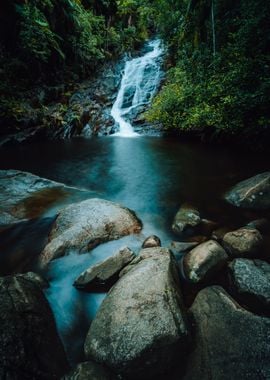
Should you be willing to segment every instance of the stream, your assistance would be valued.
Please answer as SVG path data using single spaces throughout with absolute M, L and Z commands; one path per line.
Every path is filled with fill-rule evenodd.
M 4 147 L 0 151 L 0 168 L 24 170 L 69 185 L 91 190 L 93 196 L 117 202 L 134 210 L 142 221 L 144 226 L 141 235 L 128 237 L 101 245 L 88 253 L 79 255 L 76 251 L 51 263 L 47 273 L 51 285 L 45 293 L 55 316 L 56 322 L 70 360 L 74 363 L 83 360 L 83 344 L 87 330 L 105 294 L 86 294 L 75 289 L 72 284 L 78 275 L 90 266 L 113 254 L 120 248 L 127 245 L 137 253 L 143 241 L 149 234 L 156 234 L 161 238 L 163 246 L 169 246 L 172 240 L 178 240 L 171 230 L 171 224 L 176 211 L 183 202 L 189 202 L 200 210 L 203 217 L 219 222 L 223 225 L 235 227 L 240 226 L 258 216 L 253 213 L 237 210 L 223 201 L 224 192 L 238 181 L 269 169 L 269 155 L 265 155 L 246 153 L 226 147 L 207 146 L 192 142 L 187 143 L 174 138 L 137 136 L 132 127 L 132 119 L 143 107 L 147 106 L 158 89 L 160 78 L 160 59 L 162 52 L 159 41 L 152 41 L 149 46 L 150 50 L 142 57 L 134 58 L 126 63 L 119 92 L 112 109 L 112 115 L 120 127 L 119 132 L 112 136 L 88 139 L 80 137 L 71 140 L 38 142 L 26 145 Z M 54 216 L 55 212 L 54 208 L 48 208 L 43 217 Z

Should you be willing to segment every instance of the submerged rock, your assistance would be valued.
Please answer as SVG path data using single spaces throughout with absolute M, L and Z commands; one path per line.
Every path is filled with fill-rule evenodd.
M 222 244 L 225 249 L 230 256 L 235 257 L 242 257 L 253 258 L 260 254 L 260 252 L 263 246 L 263 239 L 259 231 L 255 229 L 249 228 L 243 228 L 230 232 L 229 232 L 224 236 Z
M 186 204 L 185 204 L 180 207 L 174 219 L 172 227 L 173 232 L 181 236 L 184 234 L 188 234 L 194 231 L 194 228 L 198 226 L 201 222 L 201 219 L 199 211 L 192 207 Z
M 48 303 L 39 285 L 36 284 L 33 274 L 25 274 L 27 275 L 9 276 L 0 278 L 0 363 L 0 378 L 16 380 L 26 379 L 58 379 L 68 370 L 68 366 L 64 350 L 61 341 L 57 334 L 56 328 L 53 316 Z
M 266 262 L 259 260 L 236 259 L 231 262 L 229 266 L 231 283 L 234 294 L 238 299 L 242 303 L 249 307 L 253 312 L 258 312 L 270 315 L 270 265 Z
M 210 240 L 206 242 L 201 244 L 188 253 L 184 257 L 183 264 L 184 272 L 188 280 L 194 283 L 197 283 L 205 280 L 222 268 L 226 264 L 228 257 L 224 249 L 215 241 Z
M 76 368 L 71 372 L 62 378 L 62 380 L 113 380 L 116 378 L 111 375 L 107 369 L 100 365 L 92 361 L 82 363 L 78 364 Z
M 266 173 L 259 174 L 255 176 L 243 181 L 239 183 L 230 190 L 226 195 L 226 200 L 230 203 L 238 207 L 254 209 L 270 209 L 270 172 L 264 172 Z
M 107 290 L 118 280 L 120 271 L 136 257 L 134 253 L 127 247 L 122 249 L 114 255 L 99 263 L 91 267 L 85 271 L 78 277 L 74 283 L 74 286 L 78 289 L 82 289 L 88 291 L 102 291 Z
M 88 200 L 71 205 L 65 208 L 58 214 L 52 230 L 49 236 L 49 242 L 44 249 L 40 258 L 40 265 L 44 266 L 52 260 L 62 256 L 70 250 L 75 249 L 81 252 L 85 252 L 95 247 L 101 243 L 111 240 L 118 239 L 129 234 L 140 232 L 142 225 L 140 221 L 132 211 L 118 204 L 105 200 L 93 198 Z
M 161 245 L 161 240 L 159 239 L 160 238 L 154 235 L 152 235 L 145 239 L 145 240 L 142 245 L 142 248 L 147 248 L 160 247 Z
M 141 251 L 139 255 L 137 264 L 134 264 L 126 274 L 122 276 L 104 300 L 95 318 L 90 327 L 85 343 L 85 353 L 87 358 L 91 358 L 98 362 L 103 363 L 116 372 L 133 379 L 147 379 L 166 372 L 176 363 L 180 361 L 183 368 L 185 364 L 185 355 L 188 344 L 188 332 L 179 284 L 177 267 L 173 257 L 169 250 L 164 248 L 149 248 Z
M 221 287 L 215 286 L 206 288 L 199 292 L 190 310 L 190 315 L 193 322 L 194 347 L 189 357 L 186 375 L 184 376 L 184 380 L 218 380 L 239 379 L 243 380 L 260 379 L 270 379 L 270 364 L 269 360 L 270 354 L 270 319 L 257 316 L 240 307 Z

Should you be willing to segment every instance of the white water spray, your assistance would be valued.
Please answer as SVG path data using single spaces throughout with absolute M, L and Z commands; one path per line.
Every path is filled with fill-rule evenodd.
M 150 103 L 157 90 L 160 81 L 161 61 L 160 59 L 163 53 L 161 46 L 161 42 L 158 40 L 154 40 L 148 43 L 149 50 L 144 56 L 132 59 L 126 62 L 123 75 L 121 82 L 119 91 L 115 102 L 112 107 L 111 114 L 115 121 L 115 122 L 119 124 L 119 131 L 114 135 L 125 137 L 139 136 L 133 129 L 130 120 L 136 116 Z

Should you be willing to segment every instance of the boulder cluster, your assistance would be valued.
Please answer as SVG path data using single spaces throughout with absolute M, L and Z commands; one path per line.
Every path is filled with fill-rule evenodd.
M 19 379 L 46 379 L 85 380 L 125 380 L 182 379 L 187 380 L 270 379 L 270 258 L 266 244 L 270 229 L 268 221 L 264 218 L 254 220 L 231 231 L 215 222 L 202 218 L 199 210 L 185 203 L 177 212 L 171 228 L 180 241 L 173 241 L 170 247 L 163 247 L 160 238 L 154 235 L 147 237 L 137 253 L 125 246 L 106 259 L 87 269 L 74 279 L 74 287 L 80 292 L 108 292 L 89 328 L 84 345 L 84 361 L 70 370 L 62 344 L 57 334 L 53 316 L 42 289 L 50 285 L 35 273 L 16 274 L 0 278 L 1 303 L 0 308 L 0 359 L 1 363 L 0 378 Z M 139 233 L 142 227 L 141 222 L 132 211 L 114 203 L 98 199 L 88 199 L 66 207 L 58 213 L 38 261 L 39 267 L 44 269 L 49 262 L 75 248 L 82 252 L 87 251 L 103 242 L 133 233 Z M 241 205 L 239 199 L 252 193 L 252 209 L 259 198 L 258 209 L 268 201 L 262 195 L 254 193 L 256 188 L 260 193 L 268 190 L 265 175 L 254 177 L 263 181 L 263 189 L 250 180 L 236 186 L 237 196 L 230 195 L 228 200 L 238 199 L 237 207 L 247 207 L 245 202 Z M 6 208 L 5 216 L 11 211 Z

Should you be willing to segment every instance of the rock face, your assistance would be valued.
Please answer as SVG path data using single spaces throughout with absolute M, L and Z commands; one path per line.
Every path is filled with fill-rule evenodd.
M 242 257 L 253 258 L 260 254 L 260 250 L 262 249 L 263 244 L 263 240 L 262 236 L 258 230 L 249 228 L 242 228 L 234 231 L 229 232 L 224 236 L 222 244 L 225 249 L 230 256 L 235 257 Z
M 82 202 L 70 205 L 61 211 L 57 217 L 53 228 L 49 237 L 49 242 L 44 249 L 40 258 L 40 263 L 42 267 L 52 260 L 65 254 L 69 249 L 75 249 L 84 252 L 91 249 L 99 244 L 110 240 L 117 239 L 128 234 L 137 233 L 141 230 L 141 223 L 132 211 L 118 204 L 100 199 L 93 198 Z
M 177 242 L 173 241 L 170 246 L 170 248 L 173 252 L 174 253 L 184 253 L 189 251 L 199 245 L 199 243 L 197 242 Z
M 111 290 L 103 302 L 95 318 L 90 327 L 85 344 L 85 353 L 87 358 L 92 358 L 96 361 L 105 364 L 113 370 L 131 379 L 148 379 L 167 371 L 173 364 L 181 362 L 183 367 L 185 363 L 185 353 L 187 349 L 188 331 L 179 287 L 177 267 L 174 258 L 168 249 L 162 248 L 149 248 L 141 251 L 136 264 L 130 266 L 130 270 L 124 275 L 120 279 Z
M 270 379 L 270 365 L 269 361 L 270 349 L 270 319 L 257 316 L 240 307 L 221 287 L 216 286 L 203 289 L 197 296 L 190 310 L 191 317 L 193 321 L 194 329 L 194 347 L 189 357 L 187 371 L 184 380 L 209 380 L 213 379 L 218 380 L 239 379 L 243 380 L 260 379 Z
M 194 283 L 197 283 L 203 281 L 220 269 L 227 263 L 228 257 L 225 251 L 215 240 L 210 240 L 205 242 L 195 248 L 184 256 L 183 264 L 184 272 L 188 280 Z
M 150 248 L 159 247 L 161 246 L 161 242 L 159 238 L 160 237 L 158 237 L 154 235 L 152 235 L 145 239 L 145 240 L 142 245 L 142 248 Z
M 57 334 L 54 319 L 48 303 L 41 289 L 36 283 L 36 279 L 35 280 L 32 274 L 24 276 L 11 276 L 0 278 L 0 360 L 1 364 L 0 369 L 0 378 L 17 380 L 26 379 L 58 379 L 68 370 L 68 366 L 64 350 L 61 342 Z
M 87 362 L 85 362 L 78 365 L 72 372 L 65 376 L 64 376 L 62 380 L 112 380 L 114 379 L 107 369 L 96 363 L 91 361 Z
M 270 315 L 270 264 L 260 260 L 234 259 L 229 266 L 231 283 L 234 293 L 241 303 L 243 303 L 249 307 L 249 309 L 255 312 L 259 312 Z
M 181 236 L 184 234 L 188 234 L 191 233 L 194 229 L 196 227 L 201 223 L 201 219 L 199 211 L 192 207 L 186 204 L 184 204 L 179 210 L 176 215 L 172 226 L 172 230 L 177 234 Z
M 270 209 L 270 172 L 264 172 L 266 173 L 259 174 L 255 176 L 243 181 L 239 183 L 228 192 L 225 198 L 230 203 L 238 207 L 248 208 L 253 209 Z
M 74 286 L 78 289 L 82 289 L 88 291 L 106 291 L 118 280 L 120 271 L 136 257 L 134 253 L 127 247 L 120 250 L 119 252 L 94 266 L 91 267 L 85 271 L 78 277 L 74 283 Z
M 47 208 L 51 205 L 75 192 L 87 193 L 88 192 L 66 186 L 60 183 L 39 177 L 30 173 L 14 170 L 0 170 L 0 224 L 9 224 L 23 219 L 34 218 L 38 216 Z
M 18 279 L 22 279 L 27 280 L 35 284 L 41 288 L 39 289 L 45 289 L 49 287 L 49 283 L 40 275 L 34 272 L 28 272 L 24 274 L 19 274 L 15 277 Z

